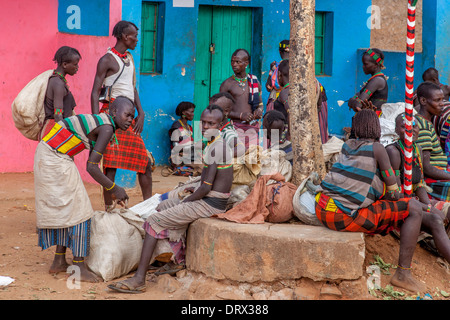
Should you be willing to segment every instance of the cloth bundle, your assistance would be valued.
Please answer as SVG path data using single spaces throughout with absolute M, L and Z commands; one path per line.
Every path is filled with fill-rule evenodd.
M 44 109 L 44 101 L 49 79 L 53 72 L 53 70 L 47 70 L 34 78 L 21 90 L 11 105 L 13 120 L 16 127 L 26 138 L 33 140 L 38 141 L 40 131 L 44 123 L 45 114 Z
M 278 173 L 259 177 L 249 195 L 237 205 L 227 212 L 215 215 L 214 217 L 240 223 L 260 223 L 269 222 L 278 223 L 285 222 L 293 217 L 293 206 L 292 202 L 293 196 L 297 188 L 294 184 L 287 182 L 282 174 Z M 270 180 L 276 181 L 271 184 L 266 184 Z

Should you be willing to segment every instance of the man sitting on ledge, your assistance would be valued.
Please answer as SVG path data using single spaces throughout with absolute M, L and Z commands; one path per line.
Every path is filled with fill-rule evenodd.
M 204 168 L 202 172 L 200 186 L 189 196 L 182 201 L 178 199 L 168 199 L 160 203 L 155 214 L 151 214 L 143 226 L 146 232 L 140 260 L 137 271 L 132 278 L 109 285 L 108 287 L 116 291 L 127 293 L 141 293 L 146 291 L 146 275 L 150 261 L 158 240 L 168 238 L 171 247 L 174 254 L 173 258 L 178 266 L 171 262 L 171 268 L 183 269 L 185 260 L 186 231 L 190 223 L 200 218 L 205 218 L 225 211 L 231 188 L 233 176 L 232 156 L 231 151 L 220 135 L 220 126 L 223 116 L 223 110 L 218 106 L 213 105 L 206 107 L 201 116 L 202 132 L 204 145 L 203 158 Z

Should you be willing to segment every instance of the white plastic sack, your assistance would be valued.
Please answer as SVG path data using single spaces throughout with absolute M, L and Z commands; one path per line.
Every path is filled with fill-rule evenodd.
M 309 182 L 311 183 L 319 178 L 317 172 L 312 172 L 308 178 L 304 179 L 298 188 L 293 198 L 293 202 L 294 214 L 299 220 L 306 224 L 310 225 L 323 226 L 321 222 L 317 217 L 315 213 L 315 204 L 314 195 L 312 191 L 308 190 L 307 183 Z
M 344 143 L 344 141 L 334 136 L 332 136 L 326 143 L 322 145 L 324 160 L 326 162 L 330 161 L 335 154 L 339 154 L 341 150 Z
M 309 192 L 304 192 L 300 195 L 299 199 L 300 203 L 306 211 L 307 212 L 312 215 L 315 215 L 315 199 L 314 195 Z
M 259 176 L 266 175 L 271 175 L 275 173 L 281 173 L 285 177 L 285 181 L 288 182 L 292 179 L 292 166 L 290 162 L 286 158 L 286 154 L 284 151 L 277 149 L 265 149 L 261 154 L 261 170 Z M 269 180 L 266 184 L 270 184 L 274 183 L 274 180 Z
M 395 132 L 395 118 L 401 113 L 405 112 L 405 102 L 398 102 L 396 103 L 386 103 L 382 105 L 381 110 L 382 108 L 382 113 L 379 119 L 380 120 L 381 132 L 380 143 L 386 146 L 394 142 L 398 139 L 398 135 Z M 416 114 L 418 112 L 413 108 L 413 114 Z
M 39 134 L 44 122 L 45 115 L 44 108 L 44 100 L 48 84 L 49 77 L 53 74 L 53 70 L 47 70 L 34 78 L 21 90 L 11 105 L 13 120 L 17 129 L 27 138 L 29 139 L 38 141 Z
M 152 213 L 156 212 L 156 208 L 159 204 L 161 201 L 161 195 L 157 193 L 150 198 L 130 208 L 130 210 L 137 214 L 139 216 L 144 220 L 146 220 Z

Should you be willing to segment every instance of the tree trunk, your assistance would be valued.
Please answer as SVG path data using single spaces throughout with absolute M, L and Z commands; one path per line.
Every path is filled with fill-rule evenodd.
M 314 171 L 318 173 L 320 178 L 324 177 L 326 173 L 319 127 L 318 120 L 317 103 L 315 79 L 314 40 L 315 42 L 315 0 L 290 0 L 290 31 L 289 76 L 290 89 L 289 96 L 289 105 L 290 129 L 294 160 L 292 182 L 298 185 Z

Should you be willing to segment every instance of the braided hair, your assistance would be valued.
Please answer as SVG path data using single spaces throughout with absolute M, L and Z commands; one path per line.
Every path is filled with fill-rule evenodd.
M 209 102 L 210 100 L 210 104 L 214 104 L 216 102 L 221 98 L 224 97 L 232 101 L 233 105 L 236 102 L 233 96 L 228 92 L 219 92 L 210 97 Z
M 283 113 L 277 110 L 271 110 L 267 112 L 266 112 L 264 116 L 263 117 L 263 122 L 264 120 L 269 128 L 271 126 L 273 122 L 278 121 L 282 121 L 285 125 L 286 121 L 286 118 Z
M 380 122 L 378 116 L 374 110 L 368 109 L 362 109 L 361 111 L 357 112 L 354 118 L 353 124 L 352 124 L 355 134 L 357 138 L 366 139 L 374 139 L 377 141 L 381 138 L 381 129 Z
M 223 110 L 220 106 L 212 104 L 213 105 L 209 105 L 204 109 L 207 110 L 208 110 L 211 114 L 213 110 L 217 110 L 221 112 L 221 113 L 223 117 Z

